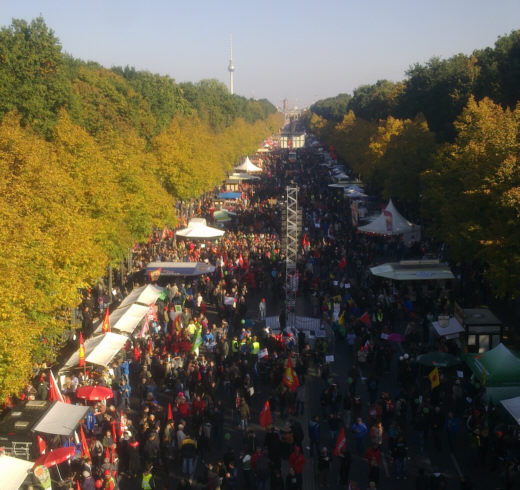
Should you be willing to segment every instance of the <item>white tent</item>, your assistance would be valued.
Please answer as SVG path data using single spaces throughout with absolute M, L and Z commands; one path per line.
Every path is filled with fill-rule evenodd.
M 260 180 L 260 177 L 252 175 L 251 175 L 247 173 L 234 172 L 233 174 L 229 176 L 227 180 L 230 181 L 247 181 Z
M 246 157 L 245 161 L 240 165 L 236 167 L 235 166 L 235 171 L 239 171 L 239 172 L 243 171 L 248 172 L 262 172 L 261 168 L 255 165 L 250 161 L 249 157 Z
M 89 409 L 89 406 L 76 405 L 72 405 L 64 402 L 56 401 L 36 425 L 33 429 L 34 432 L 38 432 L 56 435 L 70 436 L 76 428 L 80 420 L 85 416 Z
M 388 236 L 391 235 L 399 235 L 413 232 L 417 232 L 420 230 L 420 226 L 414 224 L 405 219 L 398 211 L 395 207 L 391 199 L 378 217 L 368 224 L 357 228 L 362 232 Z
M 155 285 L 150 284 L 134 289 L 122 302 L 117 309 L 119 309 L 132 304 L 137 303 L 149 306 L 156 301 L 159 296 L 164 292 L 164 288 Z
M 34 465 L 34 462 L 27 461 L 2 454 L 0 457 L 0 473 L 2 476 L 1 487 L 5 490 L 18 490 L 25 480 L 29 472 Z
M 396 263 L 386 263 L 370 268 L 371 273 L 376 276 L 399 281 L 424 280 L 447 280 L 455 278 L 448 264 L 441 263 L 437 260 L 409 260 Z
M 500 402 L 504 407 L 511 415 L 520 426 L 520 395 L 519 397 L 509 398 L 510 399 L 501 400 Z
M 103 366 L 107 366 L 111 361 L 124 346 L 128 339 L 126 336 L 117 334 L 108 331 L 106 334 L 94 336 L 84 341 L 85 349 L 86 362 L 89 363 Z M 68 360 L 64 364 L 64 369 L 74 367 L 79 365 L 79 353 L 77 349 Z
M 148 312 L 149 306 L 134 303 L 126 306 L 120 307 L 113 311 L 109 316 L 110 328 L 126 333 L 132 334 Z M 102 333 L 102 320 L 94 331 L 94 334 L 98 334 Z
M 207 226 L 205 219 L 201 218 L 192 218 L 189 222 L 187 227 L 183 229 L 176 232 L 176 235 L 182 237 L 186 238 L 201 239 L 212 239 L 219 238 L 223 236 L 225 232 L 216 228 L 211 227 Z

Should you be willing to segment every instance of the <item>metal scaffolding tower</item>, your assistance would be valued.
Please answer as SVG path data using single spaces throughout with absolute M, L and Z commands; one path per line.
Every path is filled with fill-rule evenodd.
M 301 217 L 301 211 L 298 207 L 298 186 L 293 184 L 286 187 L 286 196 L 285 207 L 282 214 L 282 248 L 285 253 L 286 257 L 285 286 L 286 302 L 286 326 L 294 326 L 289 324 L 290 320 L 294 319 L 294 315 L 289 315 L 290 312 L 294 312 L 296 301 L 296 294 L 298 287 L 298 277 L 296 273 L 296 269 L 302 220 Z

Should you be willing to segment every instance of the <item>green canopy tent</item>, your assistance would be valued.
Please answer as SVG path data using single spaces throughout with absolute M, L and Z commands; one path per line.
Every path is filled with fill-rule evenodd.
M 520 397 L 520 386 L 507 386 L 503 387 L 488 387 L 486 388 L 484 397 L 487 402 L 491 402 L 496 405 L 503 400 Z
M 496 347 L 482 354 L 468 354 L 466 357 L 466 362 L 479 382 L 489 387 L 496 387 L 515 386 L 519 384 L 520 378 L 520 359 L 502 343 Z
M 417 356 L 417 363 L 427 366 L 438 367 L 444 368 L 447 367 L 451 367 L 461 363 L 460 359 L 452 354 L 436 351 Z

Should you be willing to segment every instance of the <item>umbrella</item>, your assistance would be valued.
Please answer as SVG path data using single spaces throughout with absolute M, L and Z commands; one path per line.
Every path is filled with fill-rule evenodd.
M 416 359 L 418 363 L 426 366 L 449 367 L 454 366 L 461 363 L 461 360 L 457 357 L 451 354 L 437 351 L 419 355 Z
M 79 388 L 76 393 L 77 397 L 91 401 L 97 401 L 109 399 L 114 397 L 113 391 L 107 387 L 101 386 L 95 385 L 97 386 L 83 386 Z
M 71 446 L 67 447 L 62 447 L 52 450 L 36 459 L 35 466 L 43 465 L 48 468 L 59 464 L 68 460 L 74 456 L 76 450 L 75 446 Z
M 386 338 L 387 341 L 399 343 L 404 341 L 405 339 L 403 335 L 398 333 L 390 333 Z

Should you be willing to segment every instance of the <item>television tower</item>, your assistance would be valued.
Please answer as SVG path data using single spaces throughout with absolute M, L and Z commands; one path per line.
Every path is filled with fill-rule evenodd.
M 235 70 L 232 59 L 232 35 L 230 35 L 230 59 L 228 67 L 228 71 L 230 72 L 230 94 L 233 95 L 234 93 L 233 77 L 233 73 Z

